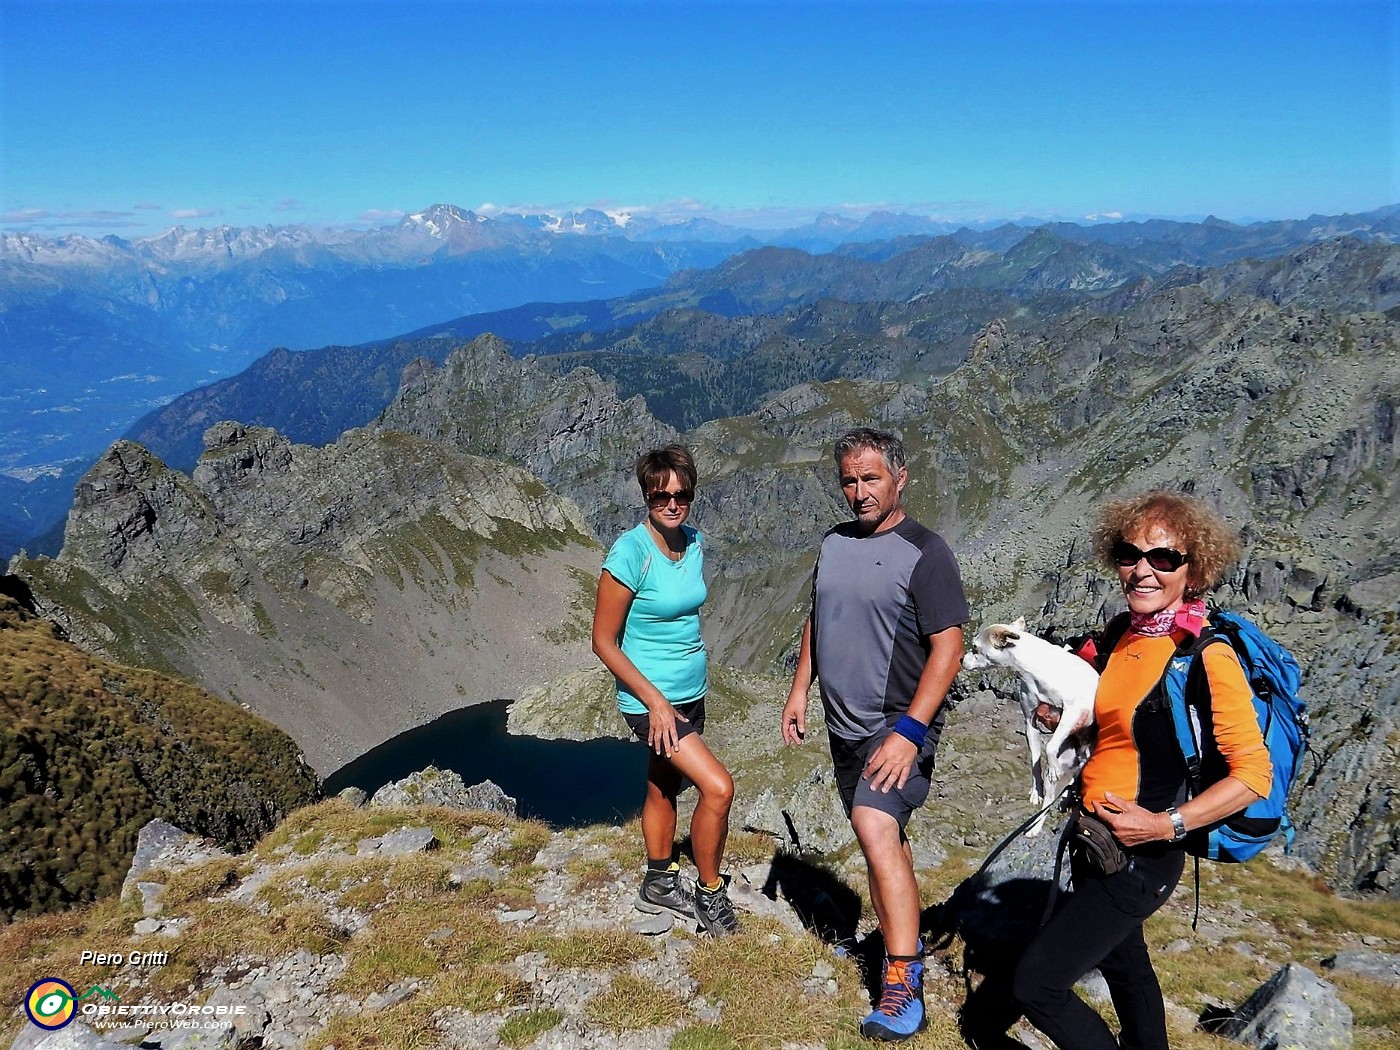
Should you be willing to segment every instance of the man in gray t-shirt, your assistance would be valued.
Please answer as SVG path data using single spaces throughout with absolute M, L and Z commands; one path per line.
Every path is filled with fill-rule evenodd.
M 885 1040 L 906 1040 L 924 1027 L 922 945 L 918 937 L 920 901 L 906 829 L 910 814 L 927 799 L 934 752 L 943 724 L 943 700 L 960 664 L 968 608 L 955 559 L 944 540 L 906 515 L 899 500 L 907 479 L 903 444 L 891 434 L 860 427 L 840 437 L 834 452 L 842 490 L 856 520 L 836 526 L 823 539 L 813 577 L 811 610 L 803 629 L 799 660 L 780 724 L 785 742 L 796 745 L 805 739 L 809 687 L 818 681 L 841 799 L 867 862 L 871 896 L 885 943 L 886 957 L 880 1004 L 860 1025 L 863 1036 Z

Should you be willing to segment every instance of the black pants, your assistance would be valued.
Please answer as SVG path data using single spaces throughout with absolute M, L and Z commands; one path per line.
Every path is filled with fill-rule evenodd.
M 1014 971 L 1012 990 L 1027 1019 L 1064 1050 L 1168 1050 L 1163 999 L 1143 935 L 1143 922 L 1166 902 L 1179 880 L 1184 866 L 1185 852 L 1179 848 L 1136 855 L 1130 867 L 1109 877 L 1095 872 L 1076 854 L 1071 857 L 1074 891 L 1030 944 Z M 1106 980 L 1121 1027 L 1121 1043 L 1098 1014 L 1073 992 L 1073 985 L 1096 966 Z

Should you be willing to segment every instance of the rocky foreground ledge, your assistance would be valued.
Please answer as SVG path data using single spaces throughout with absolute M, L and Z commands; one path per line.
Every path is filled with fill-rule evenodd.
M 22 964 L 4 986 L 13 1003 L 45 977 L 67 981 L 77 999 L 73 1022 L 49 1032 L 15 1012 L 9 1025 L 14 1050 L 181 1050 L 185 1048 L 530 1047 L 536 1050 L 703 1050 L 741 1047 L 812 1048 L 859 1045 L 854 1022 L 870 1008 L 859 946 L 839 952 L 831 941 L 865 931 L 854 887 L 864 886 L 854 858 L 813 863 L 774 851 L 771 837 L 736 831 L 730 845 L 731 892 L 744 924 L 740 935 L 720 940 L 699 936 L 691 923 L 635 911 L 637 826 L 556 830 L 516 817 L 514 802 L 488 782 L 468 788 L 455 774 L 429 769 L 367 798 L 355 790 L 295 813 L 248 854 L 230 855 L 159 821 L 147 826 L 120 899 L 0 929 L 0 952 Z M 1374 936 L 1332 956 L 1329 981 L 1295 961 L 1280 967 L 1238 1011 L 1215 1000 L 1215 1017 L 1245 1046 L 1316 1049 L 1394 1045 L 1391 1029 L 1353 1026 L 1351 1002 L 1400 986 L 1400 957 L 1378 949 L 1395 942 Z M 963 935 L 946 938 L 929 958 L 929 1029 L 911 1045 L 924 1048 L 965 1047 L 956 1016 L 969 990 L 962 969 L 964 951 L 1002 893 L 1044 860 L 1044 843 L 1014 851 L 988 883 L 965 881 L 929 919 Z M 1175 1047 L 1225 1046 L 1199 1029 L 1200 1003 L 1168 1002 Z M 1259 916 L 1232 913 L 1203 925 L 1205 939 L 1240 957 L 1232 938 Z M 1031 1049 L 1048 1046 L 1024 1024 L 1012 1032 Z M 1220 988 L 1224 976 L 1211 970 L 1200 981 Z M 1194 950 L 1168 944 L 1167 956 Z

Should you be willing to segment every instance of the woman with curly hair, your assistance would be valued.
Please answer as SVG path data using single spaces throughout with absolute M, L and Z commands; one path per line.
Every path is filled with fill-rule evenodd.
M 1108 652 L 1097 654 L 1101 673 L 1095 701 L 1097 738 L 1081 779 L 1082 808 L 1074 819 L 1102 834 L 1100 849 L 1077 848 L 1070 854 L 1074 891 L 1026 949 L 1013 976 L 1013 994 L 1028 1019 L 1062 1050 L 1168 1050 L 1164 1002 L 1143 934 L 1143 922 L 1166 902 L 1183 873 L 1186 834 L 1228 818 L 1270 791 L 1272 771 L 1243 669 L 1230 645 L 1209 645 L 1201 653 L 1215 744 L 1228 767 L 1228 775 L 1193 797 L 1187 796 L 1187 773 L 1161 683 L 1168 661 L 1200 635 L 1209 622 L 1203 597 L 1239 557 L 1239 536 L 1205 503 L 1180 493 L 1158 490 L 1103 505 L 1094 538 L 1096 554 L 1116 574 L 1129 610 L 1127 627 Z M 1122 1032 L 1117 1040 L 1104 1020 L 1072 991 L 1074 984 L 1096 967 L 1107 983 Z

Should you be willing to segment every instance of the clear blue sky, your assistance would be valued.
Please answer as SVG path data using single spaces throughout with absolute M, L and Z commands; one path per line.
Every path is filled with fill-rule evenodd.
M 820 210 L 894 208 L 954 219 L 1112 214 L 1271 219 L 1360 210 L 1400 201 L 1400 2 L 1062 2 L 746 3 L 346 2 L 339 0 L 72 3 L 0 0 L 0 228 L 137 235 L 174 225 L 377 224 L 436 202 L 514 210 L 589 207 L 796 222 Z

